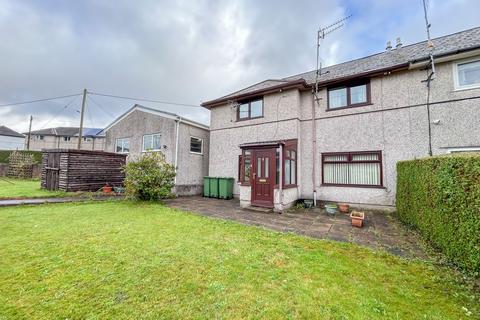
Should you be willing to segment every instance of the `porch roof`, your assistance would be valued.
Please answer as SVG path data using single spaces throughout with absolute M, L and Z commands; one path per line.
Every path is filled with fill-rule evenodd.
M 284 139 L 282 140 L 276 140 L 268 141 L 256 142 L 244 143 L 239 145 L 240 148 L 243 149 L 251 147 L 260 147 L 277 146 L 281 144 L 285 145 L 286 144 L 290 142 L 294 142 L 298 139 L 290 139 L 286 140 Z

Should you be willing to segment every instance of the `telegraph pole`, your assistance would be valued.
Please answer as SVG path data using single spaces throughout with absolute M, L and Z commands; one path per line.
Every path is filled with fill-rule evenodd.
M 29 128 L 28 132 L 27 145 L 27 150 L 30 150 L 30 146 L 31 132 L 33 117 L 34 116 L 30 115 Z
M 86 101 L 87 89 L 84 89 L 83 94 L 82 106 L 81 110 L 81 114 L 79 131 L 78 144 L 77 149 L 81 150 L 81 141 L 83 134 L 83 126 L 85 109 L 86 105 Z

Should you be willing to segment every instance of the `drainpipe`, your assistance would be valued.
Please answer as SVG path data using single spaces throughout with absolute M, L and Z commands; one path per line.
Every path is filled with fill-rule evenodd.
M 313 164 L 312 184 L 313 186 L 313 204 L 315 208 L 317 204 L 316 177 L 316 157 L 317 147 L 316 130 L 315 109 L 315 93 L 316 92 L 312 91 L 312 142 L 313 160 L 312 158 Z
M 283 211 L 283 143 L 280 143 L 279 165 L 279 194 L 280 208 L 280 212 Z
M 177 172 L 178 160 L 179 136 L 179 129 L 181 121 L 181 117 L 177 117 L 176 124 L 176 128 L 175 147 L 175 159 L 174 161 L 175 173 L 174 183 L 176 187 L 177 179 Z

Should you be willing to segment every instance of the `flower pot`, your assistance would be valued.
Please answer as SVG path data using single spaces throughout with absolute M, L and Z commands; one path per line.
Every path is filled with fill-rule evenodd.
M 345 203 L 340 203 L 338 206 L 340 212 L 344 213 L 348 213 L 349 211 L 349 205 Z
M 354 211 L 353 210 L 351 214 L 350 214 L 352 226 L 361 228 L 363 225 L 363 221 L 365 216 L 364 212 Z
M 112 193 L 112 187 L 110 186 L 105 186 L 101 189 L 103 189 L 103 193 Z
M 336 214 L 337 210 L 337 205 L 335 204 L 325 204 L 325 209 L 327 213 L 327 214 L 332 215 Z

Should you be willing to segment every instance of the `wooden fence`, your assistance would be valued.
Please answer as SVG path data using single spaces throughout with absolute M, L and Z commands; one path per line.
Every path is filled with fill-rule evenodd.
M 120 154 L 97 151 L 66 149 L 50 149 L 48 150 L 43 150 L 41 182 L 42 188 L 50 190 L 60 190 L 69 192 L 80 191 L 96 191 L 107 184 L 111 186 L 123 186 L 125 176 L 123 169 L 126 162 L 126 155 Z

